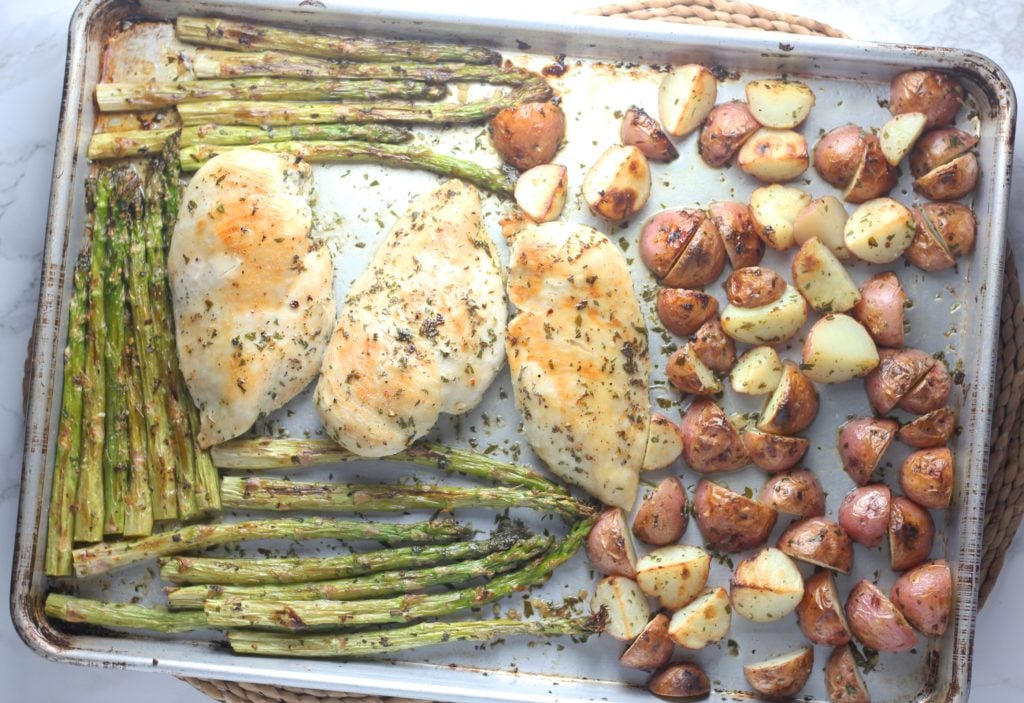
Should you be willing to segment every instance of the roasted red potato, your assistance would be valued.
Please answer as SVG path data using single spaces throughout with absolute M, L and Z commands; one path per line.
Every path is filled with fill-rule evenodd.
M 741 439 L 751 462 L 761 470 L 771 473 L 781 472 L 792 468 L 797 465 L 808 449 L 809 443 L 806 438 L 773 434 L 748 427 L 743 433 Z
M 680 336 L 689 336 L 698 330 L 706 321 L 715 316 L 719 308 L 718 301 L 712 296 L 702 291 L 685 289 L 661 288 L 658 293 L 657 302 L 657 313 L 660 321 L 667 331 Z
M 863 203 L 887 194 L 896 184 L 899 174 L 899 170 L 890 164 L 883 153 L 879 139 L 873 134 L 865 134 L 864 139 L 864 151 L 852 181 L 846 187 L 843 194 L 843 200 L 852 203 Z
M 890 563 L 894 571 L 906 571 L 924 562 L 930 554 L 933 546 L 935 531 L 934 523 L 929 512 L 906 497 L 897 497 L 892 500 L 889 525 Z
M 700 473 L 714 473 L 737 470 L 748 464 L 749 460 L 738 431 L 729 420 L 720 406 L 708 398 L 697 398 L 689 407 L 680 424 L 680 431 L 683 442 L 683 458 L 692 469 Z
M 873 409 L 880 415 L 886 415 L 913 389 L 921 382 L 937 362 L 932 356 L 918 349 L 879 349 L 880 362 L 878 367 L 865 377 L 865 389 Z
M 756 427 L 762 431 L 786 435 L 795 434 L 804 430 L 814 421 L 819 409 L 819 398 L 813 383 L 801 372 L 798 365 L 788 360 L 783 363 L 783 376 L 778 386 L 770 397 L 761 414 Z
M 927 373 L 918 383 L 899 400 L 898 407 L 909 412 L 917 414 L 924 414 L 943 407 L 947 404 L 951 392 L 952 380 L 945 362 L 937 359 Z
M 733 101 L 716 105 L 710 112 L 702 127 L 698 144 L 699 153 L 707 165 L 716 168 L 723 166 L 730 161 L 745 141 L 761 127 L 750 111 L 746 103 L 739 101 Z
M 715 483 L 702 479 L 697 486 L 694 497 L 694 517 L 705 539 L 712 548 L 728 553 L 734 553 L 759 546 L 766 541 L 777 519 L 777 512 L 771 507 L 752 499 L 743 496 Z
M 565 119 L 562 110 L 555 104 L 548 102 L 521 103 L 501 110 L 490 122 L 491 137 L 496 150 L 504 162 L 522 171 L 550 162 L 561 145 L 565 132 Z
M 898 439 L 909 446 L 920 449 L 924 449 L 943 446 L 949 442 L 956 428 L 956 415 L 950 407 L 943 407 L 925 414 L 902 426 L 897 435 Z
M 670 383 L 676 388 L 683 392 L 697 395 L 714 395 L 720 393 L 722 389 L 721 381 L 715 376 L 713 371 L 704 363 L 697 354 L 692 344 L 687 343 L 669 357 L 666 367 L 666 376 Z
M 726 258 L 725 246 L 713 221 L 705 216 L 700 223 L 662 282 L 664 286 L 676 288 L 698 288 L 709 284 L 716 280 L 724 269 Z
M 705 322 L 693 336 L 690 345 L 697 356 L 707 367 L 716 372 L 727 373 L 735 366 L 737 359 L 735 341 L 725 333 L 719 317 L 715 316 Z
M 668 663 L 674 651 L 674 644 L 668 634 L 669 617 L 662 613 L 658 613 L 649 622 L 640 634 L 629 646 L 619 658 L 619 663 L 623 666 L 639 669 L 656 669 Z
M 739 268 L 757 265 L 763 257 L 766 244 L 753 230 L 749 210 L 745 203 L 734 202 L 715 202 L 708 207 L 708 214 L 715 224 L 724 245 L 727 256 L 732 267 Z
M 954 128 L 934 129 L 926 133 L 917 141 L 909 159 L 911 173 L 915 178 L 919 178 L 971 151 L 978 144 L 978 138 L 964 131 Z
M 888 533 L 892 498 L 890 488 L 883 484 L 871 484 L 854 488 L 845 498 L 838 511 L 838 523 L 853 540 L 870 548 L 880 545 Z
M 707 676 L 698 665 L 691 663 L 677 663 L 669 666 L 655 673 L 648 683 L 647 687 L 650 692 L 658 696 L 668 698 L 692 698 L 706 696 L 710 691 L 710 682 Z
M 640 150 L 649 160 L 661 162 L 670 162 L 678 158 L 678 151 L 656 120 L 640 107 L 632 106 L 624 115 L 620 129 L 620 140 L 623 145 L 633 146 Z
M 607 148 L 598 158 L 587 172 L 583 180 L 580 191 L 591 212 L 608 220 L 620 222 L 637 214 L 644 208 L 650 196 L 652 179 L 648 160 L 638 148 L 632 146 L 614 145 Z
M 682 441 L 677 424 L 665 416 L 656 413 L 651 416 L 643 463 L 641 467 L 641 471 L 655 471 L 666 468 L 679 459 L 682 451 Z
M 770 269 L 759 266 L 752 266 L 736 269 L 732 272 L 726 280 L 724 286 L 727 298 L 731 304 L 746 308 L 759 307 L 770 303 L 782 297 L 786 287 L 786 283 L 780 275 Z
M 677 542 L 684 533 L 688 523 L 687 500 L 685 490 L 680 480 L 673 475 L 662 480 L 654 490 L 642 500 L 634 518 L 633 533 L 644 542 L 656 546 L 663 546 Z
M 855 124 L 848 124 L 833 129 L 820 138 L 814 150 L 813 158 L 815 169 L 825 181 L 837 188 L 845 188 L 852 182 L 864 155 L 868 133 Z
M 957 257 L 970 253 L 973 248 L 976 235 L 976 223 L 972 209 L 957 203 L 929 203 L 914 209 L 915 234 L 910 246 L 904 253 L 905 258 L 919 268 L 926 271 L 936 271 L 951 268 L 956 264 Z
M 834 649 L 825 666 L 825 685 L 831 703 L 871 703 L 871 698 L 854 658 L 851 646 L 847 645 Z
M 917 636 L 905 618 L 887 597 L 875 586 L 867 580 L 860 580 L 853 588 L 848 597 L 845 608 L 849 625 L 854 636 L 866 646 L 878 651 L 893 652 L 905 651 L 917 645 Z
M 706 217 L 702 211 L 694 209 L 680 209 L 661 212 L 650 218 L 644 225 L 641 233 L 640 248 L 641 259 L 656 278 L 660 280 L 667 276 L 674 264 Z
M 913 186 L 915 190 L 931 200 L 944 201 L 955 200 L 963 197 L 975 189 L 980 173 L 980 167 L 976 156 L 972 152 L 961 156 L 948 163 L 933 170 L 915 180 Z
M 807 639 L 818 645 L 834 646 L 846 644 L 851 640 L 851 634 L 842 603 L 835 582 L 834 574 L 828 570 L 819 570 L 806 580 L 803 597 L 796 609 L 797 618 L 801 630 Z
M 853 544 L 851 539 L 839 525 L 822 517 L 811 517 L 792 523 L 780 537 L 777 544 L 778 548 L 793 558 L 843 573 L 849 573 L 852 566 L 853 554 Z
M 852 308 L 851 315 L 862 324 L 877 344 L 883 347 L 901 348 L 904 343 L 904 310 L 906 296 L 895 273 L 890 271 L 872 276 L 860 286 L 861 300 Z
M 587 555 L 591 562 L 601 573 L 611 576 L 623 576 L 633 579 L 636 575 L 636 554 L 624 511 L 619 508 L 608 508 L 597 518 L 588 536 L 587 543 Z
M 918 450 L 909 455 L 901 465 L 899 477 L 900 485 L 907 497 L 925 508 L 937 509 L 948 507 L 952 498 L 954 478 L 954 462 L 952 452 L 945 447 Z
M 957 79 L 948 74 L 930 70 L 910 70 L 901 73 L 893 78 L 890 88 L 889 108 L 893 115 L 909 112 L 919 112 L 926 115 L 928 128 L 952 124 L 963 100 L 963 88 Z
M 838 449 L 844 469 L 856 483 L 862 485 L 868 482 L 894 438 L 899 424 L 894 420 L 882 418 L 855 418 L 845 423 L 840 429 L 838 437 Z
M 809 647 L 802 647 L 796 650 L 771 659 L 744 666 L 744 674 L 748 683 L 756 692 L 770 699 L 788 699 L 798 694 L 805 686 L 813 668 L 813 649 Z
M 817 477 L 807 469 L 793 469 L 772 475 L 761 489 L 758 498 L 761 502 L 771 506 L 781 513 L 801 517 L 823 516 L 825 512 L 825 494 Z
M 916 629 L 926 636 L 935 637 L 943 635 L 947 629 L 953 600 L 952 576 L 948 562 L 941 559 L 921 565 L 902 575 L 894 584 L 891 591 L 891 600 L 896 607 Z

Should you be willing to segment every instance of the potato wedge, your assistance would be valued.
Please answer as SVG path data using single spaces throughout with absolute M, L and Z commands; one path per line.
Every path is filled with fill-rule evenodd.
M 882 418 L 865 417 L 851 419 L 841 427 L 838 436 L 838 449 L 843 468 L 858 485 L 863 485 L 868 482 L 881 460 L 884 454 L 891 444 L 898 429 L 898 423 L 894 420 Z
M 873 409 L 880 415 L 888 414 L 908 393 L 921 383 L 936 362 L 932 356 L 918 349 L 880 349 L 879 354 L 880 361 L 878 367 L 865 378 L 865 389 Z
M 843 198 L 846 202 L 855 203 L 862 203 L 886 195 L 896 184 L 899 174 L 899 170 L 889 164 L 882 151 L 878 138 L 873 134 L 867 134 L 863 137 L 864 151 L 852 181 L 844 189 Z
M 925 414 L 902 426 L 897 435 L 898 439 L 909 446 L 920 449 L 924 449 L 944 446 L 951 438 L 956 428 L 956 415 L 950 407 L 943 407 Z
M 656 548 L 640 559 L 637 565 L 637 582 L 644 593 L 659 600 L 663 607 L 673 610 L 677 610 L 694 600 L 705 588 L 710 568 L 711 556 L 699 547 L 687 545 L 670 545 Z
M 751 113 L 760 124 L 766 127 L 781 129 L 793 129 L 805 120 L 815 103 L 815 94 L 806 84 L 796 81 L 770 79 L 751 81 L 747 83 L 745 90 Z
M 655 489 L 643 498 L 634 518 L 633 533 L 647 544 L 662 546 L 673 544 L 679 540 L 684 533 L 688 523 L 687 499 L 684 487 L 677 476 L 669 476 L 662 480 Z M 643 580 L 638 576 L 638 581 L 643 586 Z
M 854 541 L 870 548 L 880 546 L 888 531 L 892 499 L 890 489 L 884 484 L 871 484 L 856 487 L 845 497 L 838 511 L 838 523 Z
M 962 130 L 954 128 L 945 128 L 932 130 L 924 134 L 917 143 L 910 156 L 910 167 L 913 177 L 919 178 L 940 167 L 973 150 L 978 142 L 978 138 Z
M 952 388 L 952 379 L 945 362 L 937 359 L 923 378 L 900 399 L 897 405 L 902 409 L 915 414 L 923 414 L 941 408 L 947 404 Z
M 927 115 L 920 112 L 908 112 L 895 115 L 882 128 L 880 132 L 880 147 L 883 154 L 890 165 L 897 166 L 910 153 L 918 139 L 924 131 L 927 121 Z
M 641 469 L 643 471 L 653 471 L 665 468 L 673 463 L 680 457 L 682 449 L 682 440 L 677 426 L 669 419 L 657 413 L 651 416 L 650 426 L 644 459 Z
M 764 407 L 757 424 L 757 428 L 766 432 L 785 435 L 796 434 L 807 428 L 814 420 L 819 408 L 819 398 L 813 383 L 803 374 L 795 363 L 788 360 L 783 363 L 783 377 Z
M 698 395 L 714 395 L 722 392 L 722 384 L 713 371 L 706 366 L 696 354 L 691 344 L 685 344 L 668 359 L 667 366 L 667 377 L 670 383 L 682 392 Z
M 679 336 L 688 336 L 693 334 L 709 319 L 715 316 L 719 308 L 718 301 L 712 296 L 702 291 L 689 289 L 661 288 L 658 293 L 656 310 L 661 323 L 667 331 Z
M 774 507 L 778 512 L 799 517 L 825 516 L 825 494 L 820 482 L 812 472 L 806 469 L 791 469 L 776 473 L 770 477 L 760 491 L 758 498 L 761 502 Z
M 656 673 L 648 683 L 648 690 L 655 695 L 666 698 L 693 698 L 706 696 L 710 691 L 710 682 L 706 674 L 698 665 L 691 663 L 678 663 L 671 665 Z
M 890 86 L 889 109 L 895 115 L 911 112 L 918 112 L 926 115 L 928 128 L 950 124 L 954 121 L 964 95 L 963 88 L 957 79 L 949 74 L 930 70 L 909 70 L 901 73 L 894 77 Z
M 976 223 L 972 209 L 957 203 L 929 203 L 914 208 L 915 235 L 910 247 L 904 253 L 905 258 L 920 269 L 927 271 L 936 271 L 951 268 L 956 264 L 957 257 L 970 253 L 973 248 L 976 235 Z
M 777 511 L 773 508 L 714 483 L 703 479 L 698 483 L 694 496 L 694 517 L 707 543 L 714 549 L 728 553 L 732 553 L 756 547 L 765 543 L 777 519 Z
M 802 561 L 843 573 L 849 573 L 852 566 L 853 554 L 853 544 L 851 539 L 838 524 L 822 517 L 810 517 L 791 524 L 779 538 L 777 546 L 788 555 Z
M 789 249 L 795 242 L 793 226 L 798 215 L 811 201 L 811 196 L 799 189 L 775 184 L 755 189 L 751 194 L 748 207 L 754 232 L 769 246 L 778 250 Z
M 520 175 L 516 183 L 514 194 L 517 205 L 532 221 L 540 223 L 555 220 L 560 216 L 565 204 L 567 189 L 567 170 L 565 166 L 556 164 L 542 164 L 532 168 Z
M 742 171 L 765 183 L 781 183 L 795 179 L 806 171 L 810 162 L 804 136 L 792 130 L 781 130 L 762 127 L 748 138 L 739 149 L 737 156 L 737 164 Z
M 521 171 L 526 171 L 538 165 L 550 162 L 561 145 L 565 134 L 565 117 L 560 107 L 551 102 L 530 102 L 503 109 L 490 122 L 490 134 L 496 150 L 504 162 Z
M 972 153 L 967 153 L 944 165 L 940 166 L 915 180 L 913 184 L 914 190 L 932 200 L 941 201 L 956 200 L 963 197 L 975 189 L 980 173 L 980 168 L 977 157 Z
M 829 384 L 840 383 L 869 374 L 879 363 L 879 354 L 874 342 L 864 327 L 851 316 L 836 313 L 827 315 L 816 322 L 809 331 L 803 349 L 803 355 L 801 367 L 808 378 L 815 382 Z
M 853 212 L 847 221 L 844 231 L 844 237 L 847 247 L 857 258 L 872 263 L 883 264 L 893 262 L 911 245 L 915 230 L 913 216 L 908 209 L 891 198 L 878 198 L 864 203 Z
M 904 345 L 904 315 L 906 296 L 895 273 L 890 270 L 873 276 L 863 283 L 860 288 L 860 300 L 851 311 L 852 316 L 861 323 L 878 345 L 898 348 Z
M 755 308 L 743 308 L 729 304 L 723 309 L 721 315 L 721 324 L 726 333 L 735 340 L 743 343 L 755 345 L 776 344 L 789 340 L 796 334 L 807 320 L 808 310 L 807 303 L 794 286 L 787 286 L 781 298 L 767 305 Z
M 718 317 L 713 317 L 704 323 L 693 336 L 690 344 L 697 357 L 711 370 L 720 373 L 728 373 L 735 364 L 737 359 L 736 349 L 734 340 L 726 334 Z
M 752 463 L 758 468 L 769 473 L 775 473 L 785 471 L 797 465 L 808 449 L 809 443 L 806 438 L 780 435 L 761 431 L 753 428 L 747 428 L 740 437 Z
M 871 698 L 853 655 L 851 646 L 847 645 L 834 649 L 825 666 L 825 686 L 831 703 L 871 703 Z
M 685 648 L 693 650 L 701 649 L 724 638 L 728 633 L 731 623 L 731 608 L 728 595 L 723 587 L 706 590 L 693 601 L 674 613 L 669 623 L 669 635 L 675 643 Z
M 785 654 L 760 662 L 744 665 L 744 675 L 750 687 L 763 696 L 773 699 L 790 698 L 798 694 L 805 686 L 810 676 L 813 666 L 813 649 L 809 647 L 802 647 Z
M 590 604 L 591 611 L 595 613 L 604 608 L 607 614 L 607 619 L 603 632 L 617 639 L 631 641 L 640 635 L 650 620 L 650 608 L 647 598 L 634 580 L 620 576 L 608 576 L 597 582 Z
M 952 575 L 948 562 L 941 559 L 918 566 L 904 574 L 896 581 L 891 590 L 891 598 L 893 605 L 904 615 L 911 625 L 927 637 L 937 637 L 943 635 L 947 629 L 953 601 Z
M 714 222 L 724 245 L 727 256 L 732 267 L 737 268 L 757 265 L 763 257 L 765 250 L 765 242 L 754 232 L 747 204 L 735 202 L 715 202 L 708 207 L 708 215 Z
M 889 524 L 890 564 L 894 571 L 906 571 L 924 562 L 930 555 L 934 541 L 935 530 L 934 523 L 929 512 L 909 499 L 903 496 L 892 499 Z
M 854 586 L 849 595 L 845 607 L 847 618 L 853 635 L 864 645 L 881 652 L 899 652 L 908 650 L 917 644 L 917 637 L 904 617 L 888 598 L 875 586 L 867 580 L 861 580 Z
M 762 126 L 752 115 L 746 103 L 738 101 L 732 101 L 717 105 L 711 110 L 703 124 L 698 143 L 698 151 L 705 163 L 712 168 L 718 168 L 728 163 L 746 140 Z
M 951 501 L 954 485 L 954 462 L 952 452 L 946 447 L 916 450 L 904 460 L 900 468 L 899 479 L 900 485 L 906 496 L 924 508 L 937 509 L 948 507 Z
M 601 573 L 611 576 L 623 576 L 635 579 L 637 558 L 625 512 L 620 508 L 607 508 L 597 519 L 588 536 L 586 548 L 589 560 Z
M 763 395 L 772 393 L 777 386 L 782 377 L 782 363 L 777 353 L 771 346 L 758 346 L 747 351 L 740 357 L 728 376 L 733 391 L 750 395 Z
M 678 151 L 664 132 L 656 120 L 640 107 L 632 106 L 624 115 L 620 129 L 620 141 L 624 145 L 637 147 L 650 161 L 665 162 L 670 162 L 678 158 Z
M 717 95 L 717 81 L 712 72 L 702 65 L 689 64 L 676 67 L 664 76 L 659 87 L 659 115 L 663 128 L 672 136 L 681 137 L 697 129 L 714 107 Z
M 803 243 L 794 257 L 791 267 L 794 285 L 802 294 L 814 310 L 820 313 L 845 312 L 851 309 L 859 302 L 861 297 L 858 287 L 841 262 L 818 238 L 812 237 Z
M 738 432 L 726 416 L 723 410 L 713 400 L 706 398 L 697 398 L 689 407 L 680 424 L 680 434 L 682 438 L 683 449 L 682 454 L 683 458 L 692 469 L 700 473 L 715 473 L 736 470 L 746 465 L 749 461 Z
M 844 189 L 852 182 L 861 164 L 870 134 L 856 124 L 848 124 L 833 129 L 823 135 L 814 148 L 814 165 L 816 170 L 823 179 L 834 187 Z
M 754 266 L 736 269 L 729 275 L 724 284 L 726 296 L 730 303 L 739 307 L 758 307 L 771 303 L 780 298 L 785 290 L 786 284 L 779 274 L 767 268 L 759 266 Z
M 629 646 L 619 658 L 620 665 L 638 669 L 656 669 L 665 665 L 670 660 L 674 650 L 674 643 L 668 635 L 669 617 L 662 613 L 657 613 L 648 623 L 640 634 Z
M 754 556 L 739 562 L 732 577 L 730 597 L 734 608 L 742 617 L 757 622 L 773 622 L 783 618 L 794 610 L 804 595 L 804 582 L 797 566 L 786 554 L 775 548 L 764 548 Z
M 705 217 L 691 237 L 662 282 L 664 286 L 676 288 L 693 288 L 707 285 L 715 281 L 724 269 L 726 258 L 725 247 L 713 221 Z
M 793 222 L 792 229 L 795 243 L 801 245 L 810 239 L 815 237 L 832 252 L 835 257 L 844 262 L 853 258 L 846 246 L 844 236 L 845 225 L 848 218 L 848 214 L 842 202 L 834 196 L 824 196 L 813 200 L 800 210 Z
M 586 174 L 582 186 L 582 194 L 592 213 L 613 221 L 620 221 L 636 215 L 646 204 L 651 191 L 651 175 L 647 159 L 637 147 L 616 145 L 608 148 L 598 159 Z
M 799 626 L 805 637 L 817 645 L 836 646 L 848 643 L 852 636 L 845 614 L 844 608 L 836 586 L 834 574 L 827 570 L 819 570 L 805 581 L 804 594 L 796 609 Z
M 640 244 L 640 255 L 643 262 L 656 278 L 660 280 L 665 278 L 695 233 L 707 218 L 703 211 L 685 208 L 660 212 L 648 219 L 642 228 Z

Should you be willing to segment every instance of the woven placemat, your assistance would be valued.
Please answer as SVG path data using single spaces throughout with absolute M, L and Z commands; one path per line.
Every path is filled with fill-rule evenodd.
M 1016 266 L 1011 256 L 1007 261 L 1002 300 L 1001 353 L 997 374 L 999 392 L 995 405 L 990 463 L 990 485 L 987 501 L 979 604 L 983 604 L 1003 564 L 1005 554 L 1021 521 L 1024 504 L 1024 460 L 1021 453 L 1021 406 L 1024 399 L 1024 307 L 1021 302 Z M 641 2 L 606 5 L 585 11 L 586 14 L 644 20 L 656 20 L 690 24 L 844 38 L 846 34 L 821 22 L 744 3 L 719 0 L 648 0 Z M 323 701 L 359 701 L 363 703 L 410 703 L 409 699 L 369 696 L 279 686 L 184 678 L 186 682 L 215 700 L 225 703 L 317 703 Z

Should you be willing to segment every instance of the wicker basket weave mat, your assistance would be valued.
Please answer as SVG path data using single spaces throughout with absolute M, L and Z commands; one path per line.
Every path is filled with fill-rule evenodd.
M 998 395 L 995 402 L 989 469 L 990 483 L 987 501 L 980 580 L 980 604 L 984 603 L 1003 564 L 1004 556 L 1020 523 L 1024 509 L 1024 477 L 1020 428 L 1022 404 L 1024 400 L 1024 306 L 1021 301 L 1016 266 L 1011 255 L 1007 260 L 1003 292 L 1000 342 L 1002 351 L 997 372 Z M 604 6 L 588 10 L 586 14 L 645 20 L 656 20 L 690 24 L 844 38 L 846 34 L 821 22 L 744 3 L 721 0 L 645 0 Z M 425 703 L 401 698 L 372 696 L 287 687 L 190 678 L 181 679 L 215 700 L 225 703 L 316 703 L 322 701 L 359 701 L 363 703 Z

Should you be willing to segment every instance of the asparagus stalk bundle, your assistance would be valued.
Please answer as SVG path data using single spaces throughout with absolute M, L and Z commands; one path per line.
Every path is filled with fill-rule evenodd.
M 301 482 L 251 477 L 225 477 L 220 485 L 224 507 L 251 510 L 295 511 L 300 510 L 361 512 L 366 513 L 418 510 L 453 510 L 461 508 L 526 508 L 545 513 L 555 513 L 574 518 L 587 511 L 585 507 L 570 497 L 554 493 L 505 487 L 455 487 L 393 484 L 336 484 L 317 482 Z
M 346 521 L 321 518 L 294 519 L 257 520 L 234 523 L 196 524 L 134 540 L 101 543 L 74 550 L 73 560 L 76 576 L 85 576 L 103 573 L 151 558 L 165 556 L 222 544 L 261 539 L 279 539 L 302 540 L 325 538 L 348 540 L 375 540 L 383 542 L 434 542 L 464 539 L 472 530 L 449 520 L 402 524 Z
M 202 144 L 186 147 L 181 150 L 181 168 L 186 171 L 195 171 L 206 161 L 220 153 L 239 148 L 249 148 L 299 157 L 313 163 L 374 163 L 403 168 L 423 169 L 449 177 L 459 178 L 502 196 L 511 197 L 515 187 L 503 171 L 487 168 L 473 162 L 432 151 L 426 147 L 411 145 L 373 144 L 355 141 L 287 141 L 253 145 L 249 147 L 221 146 Z
M 405 61 L 431 63 L 450 61 L 478 64 L 497 64 L 500 60 L 500 53 L 478 47 L 404 40 L 392 40 L 319 34 L 230 20 L 181 16 L 177 18 L 175 27 L 177 38 L 184 42 L 241 51 L 277 50 L 312 56 L 370 62 L 398 62 Z
M 496 552 L 479 559 L 409 571 L 390 571 L 344 579 L 292 584 L 274 584 L 250 586 L 199 585 L 167 589 L 169 607 L 173 609 L 202 609 L 205 600 L 220 598 L 300 601 L 313 600 L 355 600 L 415 592 L 435 586 L 467 582 L 477 578 L 492 578 L 499 573 L 506 572 L 551 546 L 553 539 L 546 537 L 534 537 L 520 541 L 507 550 Z
M 103 602 L 54 593 L 50 593 L 46 599 L 44 609 L 48 617 L 72 623 L 83 623 L 98 626 L 132 629 L 143 629 L 166 633 L 177 633 L 205 629 L 207 625 L 204 613 L 191 611 L 171 612 L 164 608 L 128 604 Z
M 263 601 L 238 598 L 213 599 L 205 602 L 204 608 L 209 624 L 216 627 L 301 631 L 321 629 L 337 629 L 367 625 L 410 622 L 419 619 L 446 615 L 468 608 L 481 606 L 498 600 L 512 593 L 541 583 L 549 577 L 552 571 L 571 557 L 578 549 L 593 524 L 592 517 L 578 521 L 566 538 L 547 552 L 516 571 L 499 576 L 481 586 L 437 594 L 415 594 L 397 597 L 356 601 Z

